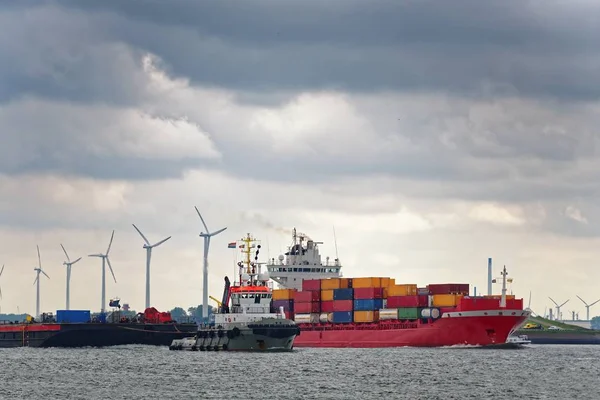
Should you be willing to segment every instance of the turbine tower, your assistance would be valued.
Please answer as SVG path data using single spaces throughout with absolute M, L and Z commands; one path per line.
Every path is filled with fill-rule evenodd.
M 150 269 L 151 253 L 153 248 L 158 246 L 166 241 L 172 237 L 170 236 L 152 245 L 139 229 L 133 224 L 132 224 L 136 231 L 138 232 L 145 242 L 143 246 L 146 250 L 146 290 L 145 307 L 146 309 L 150 307 Z
M 551 298 L 549 296 L 549 298 L 556 306 L 557 313 L 556 318 L 556 320 L 560 320 L 562 318 L 561 315 L 560 311 L 561 307 L 565 305 L 570 299 L 569 299 L 560 305 Z
M 67 266 L 66 267 L 66 310 L 70 310 L 70 284 L 71 270 L 71 266 L 81 260 L 81 257 L 80 257 L 74 261 L 71 262 L 71 261 L 63 245 L 61 243 L 61 247 L 66 255 L 67 261 L 63 262 L 63 265 Z
M 40 255 L 39 246 L 37 246 L 38 260 L 39 265 L 38 268 L 34 268 L 34 270 L 37 274 L 33 284 L 37 283 L 36 294 L 36 318 L 39 319 L 40 313 L 40 282 L 39 277 L 40 273 L 44 274 L 48 279 L 50 279 L 48 275 L 42 270 L 41 265 L 41 259 Z
M 590 307 L 591 307 L 600 301 L 600 299 L 596 301 L 591 304 L 588 305 L 582 298 L 577 295 L 578 298 L 585 304 L 586 310 L 586 320 L 589 321 L 590 321 L 590 316 L 589 311 Z
M 92 254 L 88 257 L 98 257 L 102 258 L 102 277 L 101 300 L 101 312 L 103 315 L 105 311 L 106 295 L 105 297 L 106 291 L 106 286 L 105 282 L 106 272 L 106 264 L 108 264 L 111 273 L 115 282 L 117 282 L 108 256 L 113 239 L 114 235 L 114 231 L 113 229 L 109 244 L 107 250 L 105 254 L 97 253 L 99 254 Z
M 1 277 L 4 270 L 4 265 L 3 263 L 2 269 L 0 271 L 0 277 Z M 1 286 L 0 289 L 0 300 L 2 299 L 2 295 Z M 1 309 L 0 307 L 0 311 L 1 313 Z
M 209 233 L 209 230 L 206 224 L 197 207 L 195 207 L 197 212 L 206 231 L 207 232 L 201 232 L 199 236 L 204 239 L 204 246 L 203 269 L 203 296 L 202 313 L 202 317 L 205 322 L 208 322 L 208 254 L 210 242 L 211 237 L 216 235 L 226 230 L 228 228 L 226 227 L 211 233 Z

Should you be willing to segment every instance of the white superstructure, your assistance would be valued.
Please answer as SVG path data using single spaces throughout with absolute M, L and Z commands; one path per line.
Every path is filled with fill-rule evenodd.
M 295 227 L 292 232 L 293 240 L 286 253 L 278 257 L 278 262 L 272 257 L 266 267 L 271 279 L 279 284 L 280 288 L 296 289 L 301 290 L 302 286 L 302 280 L 307 279 L 313 279 L 336 278 L 342 277 L 340 260 L 336 258 L 331 262 L 328 256 L 323 263 L 319 252 L 318 245 L 324 243 L 314 241 L 305 234 L 297 233 Z

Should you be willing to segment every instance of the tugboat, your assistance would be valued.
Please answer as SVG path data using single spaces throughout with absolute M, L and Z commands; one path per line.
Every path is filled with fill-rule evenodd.
M 214 321 L 206 326 L 200 326 L 195 336 L 176 340 L 169 346 L 170 350 L 212 351 L 292 351 L 295 338 L 300 334 L 300 330 L 294 321 L 287 318 L 282 306 L 279 310 L 271 310 L 272 288 L 269 284 L 270 277 L 268 273 L 262 273 L 258 257 L 261 246 L 255 244 L 256 240 L 249 234 L 241 240 L 242 244 L 238 246 L 246 259 L 238 263 L 239 271 L 239 280 L 231 287 L 229 278 L 225 276 L 225 286 L 221 303 L 217 313 L 213 315 Z M 257 248 L 253 262 L 251 259 L 252 248 Z

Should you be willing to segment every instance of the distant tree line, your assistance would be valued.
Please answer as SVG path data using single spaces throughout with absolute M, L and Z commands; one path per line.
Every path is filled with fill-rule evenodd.
M 170 311 L 172 318 L 178 322 L 201 321 L 203 317 L 202 312 L 202 305 L 198 305 L 197 307 L 190 307 L 186 310 L 181 307 L 176 307 Z M 0 321 L 20 322 L 26 320 L 27 314 L 0 314 Z M 134 310 L 121 310 L 120 314 L 125 317 L 131 318 L 135 317 L 138 312 Z M 209 316 L 215 312 L 216 308 L 209 305 L 208 308 L 208 312 Z
M 596 330 L 600 330 L 600 316 L 597 316 L 591 319 L 591 328 Z

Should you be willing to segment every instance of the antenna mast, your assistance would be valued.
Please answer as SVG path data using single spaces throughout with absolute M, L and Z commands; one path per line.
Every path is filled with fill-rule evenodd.
M 336 261 L 335 259 L 336 265 L 339 261 L 339 258 L 338 251 L 336 235 L 335 230 L 335 226 L 333 226 L 334 243 L 336 255 Z

